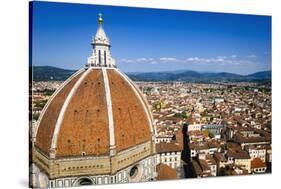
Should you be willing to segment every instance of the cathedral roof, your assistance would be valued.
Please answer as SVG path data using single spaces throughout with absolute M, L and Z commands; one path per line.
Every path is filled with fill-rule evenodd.
M 152 124 L 152 118 L 147 103 L 139 90 L 130 79 L 116 68 L 90 68 L 87 70 L 81 70 L 65 82 L 48 103 L 41 118 L 36 137 L 35 146 L 48 155 L 52 150 L 56 150 L 55 157 L 63 157 L 87 155 L 109 155 L 110 146 L 116 146 L 116 151 L 118 152 L 151 140 L 153 131 Z

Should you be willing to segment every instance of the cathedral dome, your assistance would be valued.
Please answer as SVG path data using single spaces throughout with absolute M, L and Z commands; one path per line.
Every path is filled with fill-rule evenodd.
M 103 20 L 100 14 L 98 31 L 92 42 L 93 49 L 92 54 L 88 59 L 86 66 L 79 70 L 63 83 L 61 87 L 56 91 L 45 106 L 39 118 L 38 123 L 34 130 L 33 139 L 33 149 L 32 153 L 33 161 L 41 172 L 35 175 L 46 174 L 49 187 L 77 186 L 87 184 L 117 183 L 147 181 L 155 178 L 155 140 L 153 122 L 152 116 L 147 103 L 141 92 L 135 84 L 123 73 L 118 69 L 113 58 L 111 57 L 109 40 L 106 36 L 102 27 Z
M 116 68 L 98 67 L 90 67 L 86 69 L 82 69 L 69 78 L 55 94 L 47 104 L 39 123 L 35 144 L 43 153 L 55 157 L 90 156 L 109 155 L 110 151 L 110 146 L 116 147 L 116 153 L 134 146 L 151 140 L 153 134 L 152 119 L 147 103 L 139 90 L 130 79 Z

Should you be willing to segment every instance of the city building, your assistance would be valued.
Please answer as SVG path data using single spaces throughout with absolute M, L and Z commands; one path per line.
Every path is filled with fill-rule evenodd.
M 216 161 L 217 165 L 217 175 L 223 175 L 224 172 L 223 171 L 226 167 L 228 164 L 227 159 L 225 157 L 224 153 L 216 152 L 214 155 L 214 160 Z
M 157 157 L 156 160 L 156 164 L 165 164 L 172 168 L 176 170 L 177 174 L 177 177 L 180 178 L 183 176 L 182 171 L 182 164 L 181 155 L 182 149 L 180 146 L 180 145 L 173 143 L 157 143 L 156 146 Z
M 188 125 L 188 129 L 189 133 L 191 131 L 201 131 L 202 125 L 203 124 L 192 123 L 194 124 L 190 124 Z
M 265 147 L 261 146 L 246 146 L 245 149 L 249 154 L 251 158 L 251 160 L 255 159 L 256 158 L 260 158 L 264 163 L 266 160 L 266 151 Z
M 265 173 L 267 168 L 266 164 L 259 158 L 254 158 L 251 162 L 251 169 L 252 173 L 257 174 Z
M 222 130 L 226 127 L 224 125 L 214 124 L 212 125 L 206 125 L 202 126 L 202 131 L 208 131 L 210 136 L 213 138 L 218 139 L 222 138 L 221 137 Z
M 251 173 L 251 158 L 248 153 L 244 150 L 242 150 L 240 146 L 236 144 L 228 144 L 228 147 L 229 149 L 226 154 L 226 157 L 228 161 L 228 164 L 234 164 L 232 165 L 238 166 L 246 170 L 247 170 L 248 173 Z
M 174 169 L 167 165 L 162 163 L 161 163 L 157 165 L 156 168 L 157 174 L 158 172 L 156 179 L 159 180 L 173 180 L 178 178 L 175 169 Z
M 199 154 L 199 155 L 197 160 L 192 160 L 192 168 L 194 173 L 196 177 L 200 178 L 204 177 L 208 177 L 217 176 L 217 164 L 213 157 L 211 155 L 207 155 L 203 153 Z
M 88 63 L 63 83 L 46 104 L 40 116 L 32 138 L 33 145 L 32 152 L 31 182 L 33 187 L 44 188 L 76 186 L 98 184 L 106 184 L 136 182 L 155 180 L 156 176 L 155 132 L 152 115 L 146 100 L 136 85 L 123 73 L 118 69 L 114 60 L 111 56 L 110 49 L 110 42 L 103 29 L 103 20 L 102 15 L 99 15 L 97 32 L 92 42 L 93 50 L 92 54 L 88 59 Z

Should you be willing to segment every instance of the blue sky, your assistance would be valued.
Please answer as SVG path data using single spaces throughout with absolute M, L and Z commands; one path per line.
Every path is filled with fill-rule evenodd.
M 267 16 L 214 13 L 187 11 L 135 8 L 78 4 L 39 2 L 33 2 L 32 48 L 32 63 L 36 66 L 47 65 L 70 69 L 78 69 L 85 65 L 92 51 L 91 40 L 97 29 L 97 14 L 102 12 L 104 20 L 104 29 L 112 44 L 111 53 L 116 60 L 117 66 L 124 72 L 139 72 L 181 70 L 192 70 L 204 72 L 227 72 L 243 74 L 253 73 L 258 71 L 271 70 L 271 17 Z

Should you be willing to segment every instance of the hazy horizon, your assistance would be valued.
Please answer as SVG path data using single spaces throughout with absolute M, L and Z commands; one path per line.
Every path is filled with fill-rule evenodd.
M 150 71 L 144 72 L 140 71 L 124 72 L 126 73 L 155 73 L 160 72 L 158 73 L 165 72 L 180 72 L 191 71 L 201 73 L 223 73 L 224 71 L 223 72 L 209 71 L 201 71 L 191 70 L 183 69 L 181 70 L 172 70 L 156 71 Z M 81 68 L 76 69 L 66 68 L 54 66 L 46 65 L 34 65 L 31 67 L 51 67 L 61 69 L 74 71 L 78 71 L 80 69 L 84 67 L 84 66 L 79 67 Z M 254 72 L 247 74 L 242 74 L 229 72 L 225 72 L 225 73 L 241 75 L 245 75 L 243 76 L 250 75 L 258 72 Z M 261 71 L 257 71 L 260 72 L 265 72 L 269 71 L 272 72 L 272 70 L 263 70 Z M 123 72 L 125 71 L 121 70 Z M 118 66 L 117 68 L 119 69 Z

